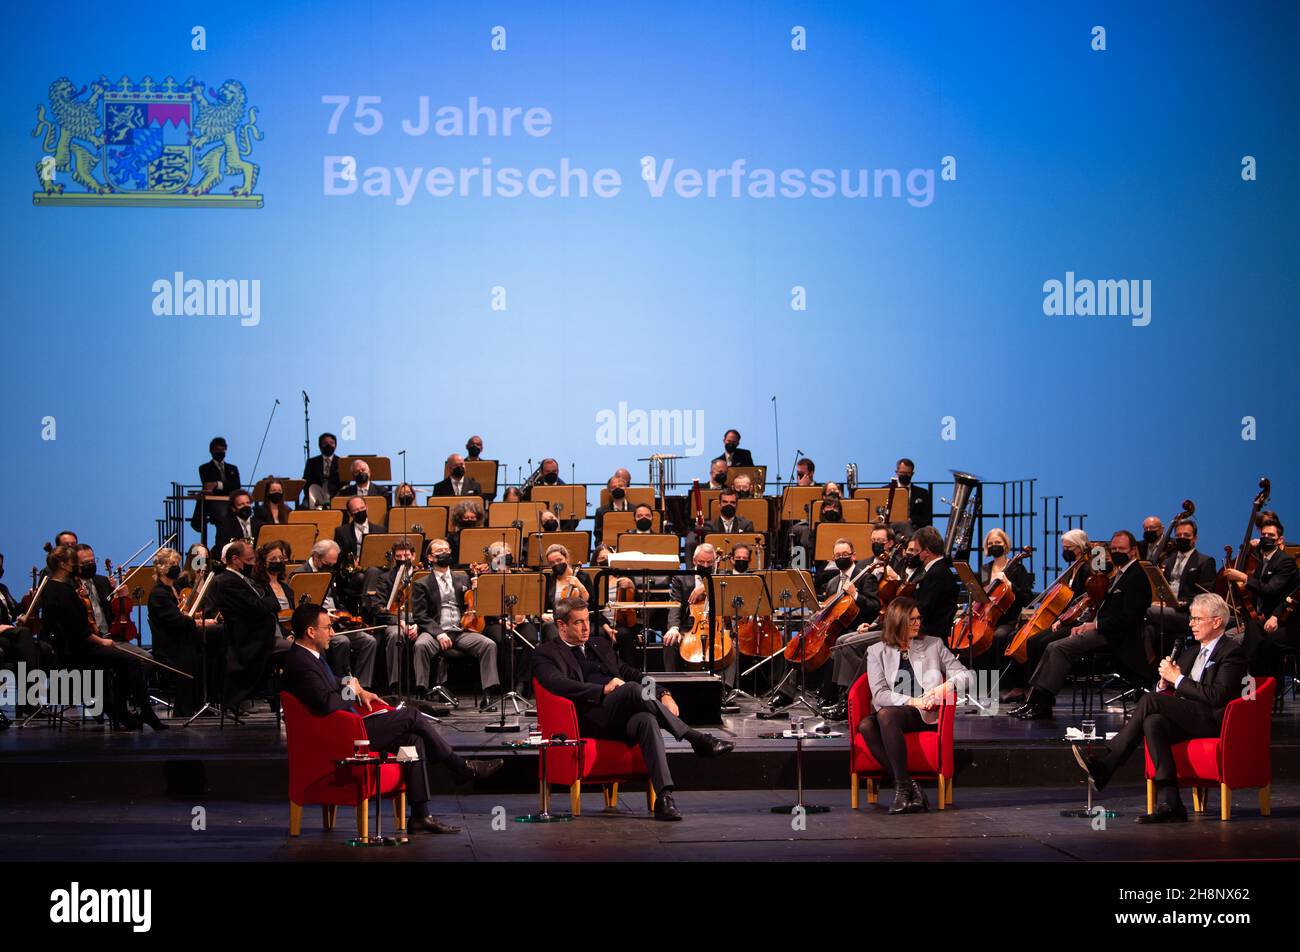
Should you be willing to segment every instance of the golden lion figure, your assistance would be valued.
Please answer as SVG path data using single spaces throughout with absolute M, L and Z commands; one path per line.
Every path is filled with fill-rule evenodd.
M 241 174 L 243 184 L 230 190 L 236 196 L 249 196 L 255 187 L 259 166 L 242 158 L 251 152 L 250 135 L 259 141 L 264 135 L 256 126 L 257 112 L 256 107 L 248 108 L 248 123 L 240 124 L 246 102 L 245 86 L 236 80 L 228 80 L 219 87 L 219 101 L 213 105 L 206 100 L 204 84 L 195 82 L 190 85 L 193 113 L 193 130 L 197 133 L 191 144 L 196 157 L 203 146 L 220 141 L 219 145 L 211 149 L 197 161 L 204 174 L 198 182 L 186 190 L 187 194 L 206 195 L 228 175 Z
M 52 152 L 54 170 L 71 173 L 74 180 L 89 190 L 98 194 L 109 193 L 112 189 L 94 179 L 92 174 L 98 158 L 74 140 L 83 140 L 98 150 L 104 146 L 104 138 L 98 134 L 99 124 L 96 105 L 106 89 L 101 80 L 90 84 L 91 96 L 85 101 L 76 100 L 80 93 L 68 78 L 62 76 L 51 84 L 49 93 L 53 122 L 46 114 L 44 106 L 38 105 L 38 121 L 32 137 L 44 136 L 43 148 L 48 153 Z M 55 182 L 46 156 L 36 164 L 38 179 L 46 195 L 63 194 L 64 186 Z

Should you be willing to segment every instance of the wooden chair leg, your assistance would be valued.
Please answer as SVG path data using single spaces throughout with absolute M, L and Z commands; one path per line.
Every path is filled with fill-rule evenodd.
M 1270 786 L 1264 786 L 1258 791 L 1261 815 L 1266 816 L 1271 816 L 1271 790 Z
M 302 812 L 302 806 L 290 800 L 290 836 L 295 837 L 299 836 L 301 832 Z
M 950 777 L 945 778 L 945 787 L 947 803 L 949 805 L 953 805 L 953 779 Z
M 618 782 L 604 785 L 604 792 L 606 809 L 614 809 L 617 807 L 618 795 Z
M 937 793 L 938 809 L 942 811 L 946 809 L 947 802 L 946 779 L 941 773 L 937 777 Z
M 868 804 L 875 805 L 878 801 L 878 782 L 876 778 L 868 778 L 867 782 Z
M 394 815 L 395 829 L 399 832 L 405 832 L 406 826 L 406 817 L 405 794 L 406 793 L 402 792 L 390 798 Z
M 580 798 L 581 792 L 581 780 L 576 780 L 570 785 L 571 808 L 572 815 L 576 817 L 580 815 L 580 808 L 581 802 Z
M 322 806 L 322 814 L 323 826 L 326 831 L 332 831 L 335 825 L 337 806 L 327 804 Z
M 1226 821 L 1230 819 L 1231 813 L 1231 791 L 1227 784 L 1220 784 L 1221 807 L 1220 812 L 1222 821 Z
M 649 812 L 653 813 L 656 801 L 656 794 L 652 784 L 647 780 L 647 790 L 646 794 L 647 798 L 647 807 Z
M 357 801 L 356 810 L 356 824 L 359 839 L 364 839 L 368 838 L 368 798 L 362 798 Z
M 1155 788 L 1153 779 L 1147 779 L 1146 784 L 1146 791 L 1147 797 L 1146 812 L 1149 816 L 1154 813 L 1155 799 Z
M 1192 789 L 1193 811 L 1201 814 L 1204 810 L 1204 804 L 1202 788 L 1194 785 Z
M 855 772 L 850 773 L 850 793 L 851 809 L 855 810 L 859 809 L 859 775 Z

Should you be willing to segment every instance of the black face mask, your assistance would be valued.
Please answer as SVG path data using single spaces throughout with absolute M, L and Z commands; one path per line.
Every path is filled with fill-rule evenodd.
M 636 526 L 638 530 L 647 531 L 651 529 L 652 525 L 652 519 L 647 518 L 636 519 Z
M 1076 554 L 1073 550 L 1063 549 L 1061 555 L 1062 561 L 1068 564 L 1073 563 L 1077 558 Z
M 552 570 L 553 576 L 557 578 L 564 575 L 568 568 L 567 563 L 563 562 L 552 564 Z
M 998 544 L 988 546 L 987 552 L 990 558 L 996 559 L 999 558 L 1005 554 L 1006 550 L 1005 546 Z
M 620 486 L 611 490 L 610 494 L 612 499 L 617 500 L 621 500 L 625 498 L 626 492 L 624 488 Z
M 240 519 L 247 520 L 251 518 L 253 514 L 253 508 L 250 506 L 243 506 L 236 511 L 236 514 Z
M 715 485 L 722 486 L 726 484 L 727 480 L 727 473 L 719 473 L 714 475 L 712 481 Z
M 746 559 L 737 559 L 733 561 L 734 572 L 741 573 L 747 572 L 750 566 L 750 561 Z
M 473 528 L 477 526 L 477 518 L 473 517 L 469 517 L 461 520 L 461 529 L 469 528 Z
M 512 567 L 514 564 L 514 558 L 512 554 L 506 554 L 503 560 L 505 567 Z
M 1276 549 L 1278 545 L 1276 540 L 1269 538 L 1261 538 L 1259 545 L 1260 550 L 1266 553 L 1270 553 Z
M 252 563 L 245 563 L 239 570 L 244 576 L 253 576 L 254 567 Z
M 212 452 L 213 459 L 217 462 L 223 462 L 226 457 L 226 450 L 217 450 Z
M 700 576 L 710 576 L 713 571 L 713 567 L 710 565 L 706 566 L 696 565 L 695 570 Z
M 829 509 L 823 508 L 821 515 L 822 521 L 829 522 L 841 522 L 842 514 L 840 510 L 832 508 Z
M 399 505 L 405 507 L 413 506 L 415 503 L 415 497 L 410 495 L 403 495 L 398 497 Z
M 1177 551 L 1185 553 L 1193 551 L 1195 543 L 1195 540 L 1188 538 L 1179 538 L 1175 540 L 1175 546 Z
M 909 486 L 911 482 L 911 475 L 898 475 L 896 478 L 899 485 L 905 487 Z
M 368 510 L 365 509 L 354 512 L 352 517 L 354 522 L 358 524 L 365 524 L 368 520 Z
M 168 579 L 173 581 L 179 578 L 181 574 L 181 567 L 178 565 L 170 566 L 165 574 Z
M 729 441 L 724 443 L 724 448 L 728 453 L 734 452 L 738 448 L 739 444 L 733 441 Z
M 438 552 L 433 559 L 435 565 L 441 567 L 446 567 L 452 565 L 452 558 L 450 552 Z
M 550 532 L 555 532 L 559 530 L 559 523 L 554 520 L 545 520 L 542 524 L 543 531 Z
M 89 579 L 94 578 L 97 573 L 97 565 L 93 562 L 78 566 L 80 567 L 78 573 L 82 579 Z
M 1111 551 L 1111 560 L 1115 567 L 1123 567 L 1129 563 L 1131 557 L 1129 553 L 1125 552 L 1119 552 Z
M 463 478 L 465 474 L 465 470 L 463 466 L 456 466 L 451 469 L 451 474 L 452 478 L 457 479 Z
M 1155 530 L 1146 530 L 1143 534 L 1143 539 L 1146 543 L 1151 544 L 1156 543 L 1160 537 L 1160 533 Z
M 266 497 L 268 502 L 279 505 L 284 499 L 284 494 L 281 492 L 270 492 Z
M 543 482 L 549 485 L 553 485 L 557 483 L 558 479 L 558 474 L 553 472 L 552 473 L 548 473 L 543 476 Z
M 283 576 L 285 572 L 285 563 L 281 562 L 275 563 L 267 563 L 267 571 L 269 575 L 279 577 Z
M 363 473 L 358 475 L 355 480 L 356 484 L 359 486 L 363 486 L 368 484 L 370 479 L 369 476 Z
M 854 561 L 852 557 L 846 556 L 842 556 L 835 559 L 835 564 L 840 571 L 846 571 L 853 565 Z
M 920 567 L 922 563 L 921 556 L 918 554 L 908 554 L 905 558 L 904 563 L 907 568 L 912 569 Z
M 730 519 L 734 517 L 736 513 L 736 506 L 732 505 L 725 505 L 720 508 L 721 515 L 725 518 Z
M 477 458 L 481 452 L 481 447 L 475 445 L 471 443 L 466 445 L 466 452 L 472 457 Z
M 881 556 L 886 550 L 886 544 L 881 542 L 873 542 L 871 545 L 871 549 L 874 556 L 877 557 Z
M 332 445 L 327 445 L 322 447 L 321 448 L 321 454 L 325 457 L 333 457 L 336 448 Z
M 395 567 L 400 568 L 406 566 L 410 566 L 411 563 L 409 558 L 398 558 L 394 560 Z

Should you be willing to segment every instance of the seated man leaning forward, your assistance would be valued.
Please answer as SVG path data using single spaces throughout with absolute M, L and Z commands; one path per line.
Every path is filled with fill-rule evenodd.
M 735 745 L 690 727 L 679 717 L 679 711 L 669 692 L 656 687 L 654 700 L 644 696 L 641 671 L 617 659 L 607 639 L 590 640 L 589 604 L 579 596 L 558 600 L 553 611 L 559 637 L 540 644 L 533 655 L 534 676 L 544 689 L 575 703 L 581 736 L 639 744 L 657 797 L 654 810 L 655 820 L 676 821 L 682 818 L 672 799 L 674 784 L 670 774 L 661 730 L 670 732 L 677 740 L 686 740 L 700 756 L 715 756 L 731 751 Z
M 361 687 L 355 678 L 350 676 L 340 681 L 323 657 L 333 633 L 332 617 L 318 604 L 304 604 L 294 610 L 292 624 L 295 640 L 284 660 L 284 687 L 314 715 L 324 716 L 336 711 L 348 711 L 365 716 L 366 731 L 373 750 L 396 753 L 401 746 L 415 746 L 420 760 L 407 765 L 406 783 L 411 807 L 410 830 L 432 833 L 457 833 L 460 828 L 441 823 L 430 815 L 428 770 L 431 765 L 445 764 L 458 782 L 486 778 L 501 767 L 502 759 L 463 760 L 438 733 L 432 720 L 413 707 L 386 710 L 372 707 L 378 696 Z

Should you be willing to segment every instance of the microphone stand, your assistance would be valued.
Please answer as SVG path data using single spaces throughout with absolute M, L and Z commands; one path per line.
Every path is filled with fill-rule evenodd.
M 255 484 L 256 481 L 256 474 L 265 443 L 276 409 L 281 402 L 276 398 L 273 405 L 264 433 L 255 462 L 250 475 Z
M 304 412 L 304 426 L 305 430 L 304 453 L 305 461 L 310 458 L 310 422 L 308 406 L 310 401 L 307 393 L 304 389 L 302 392 Z
M 775 446 L 776 450 L 775 458 L 779 461 L 780 456 L 779 437 L 779 418 L 777 397 L 775 394 L 771 397 L 771 402 L 773 407 L 774 421 Z M 778 489 L 781 485 L 781 479 L 778 471 L 777 476 Z

